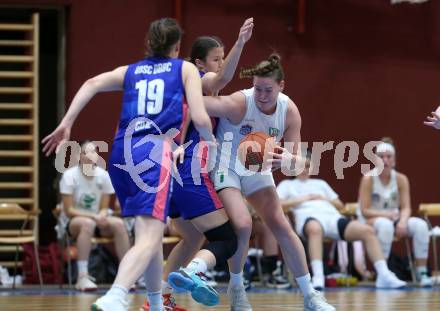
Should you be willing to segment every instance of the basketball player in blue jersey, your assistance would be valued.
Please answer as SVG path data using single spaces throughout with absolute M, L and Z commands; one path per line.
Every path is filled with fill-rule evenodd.
M 188 62 L 177 59 L 180 47 L 181 29 L 174 19 L 164 18 L 151 23 L 148 34 L 147 45 L 149 50 L 148 57 L 135 64 L 119 67 L 113 71 L 104 73 L 86 81 L 75 96 L 66 115 L 54 132 L 43 139 L 43 151 L 48 155 L 69 138 L 72 125 L 80 112 L 90 101 L 96 93 L 110 91 L 124 91 L 123 104 L 118 131 L 114 140 L 110 161 L 109 172 L 114 187 L 122 208 L 122 216 L 135 216 L 135 243 L 122 260 L 114 283 L 109 291 L 92 305 L 92 310 L 113 311 L 124 311 L 128 309 L 127 295 L 128 290 L 145 271 L 149 281 L 148 288 L 151 311 L 163 311 L 161 288 L 162 266 L 163 259 L 162 248 L 162 238 L 168 211 L 172 161 L 172 146 L 173 130 L 180 128 L 183 122 L 185 97 L 189 107 L 192 119 L 203 140 L 214 142 L 211 123 L 203 104 L 200 76 L 195 66 Z
M 303 246 L 298 236 L 294 233 L 283 212 L 276 190 L 272 174 L 268 171 L 252 174 L 237 160 L 237 150 L 242 138 L 251 132 L 263 132 L 273 137 L 278 142 L 283 138 L 292 147 L 291 151 L 278 146 L 280 153 L 270 152 L 271 158 L 266 160 L 274 169 L 282 168 L 284 172 L 289 171 L 303 160 L 299 154 L 301 119 L 298 108 L 290 98 L 282 93 L 284 86 L 284 75 L 279 55 L 273 53 L 268 59 L 261 62 L 254 68 L 241 71 L 240 76 L 253 78 L 253 87 L 248 89 L 236 92 L 228 96 L 203 97 L 209 115 L 221 118 L 216 130 L 219 145 L 216 167 L 211 173 L 214 185 L 223 203 L 238 236 L 238 250 L 229 261 L 231 277 L 228 289 L 228 295 L 231 301 L 231 311 L 253 311 L 247 298 L 243 284 L 242 273 L 252 227 L 252 220 L 244 200 L 243 195 L 272 232 L 279 244 L 286 264 L 293 273 L 304 297 L 304 311 L 335 311 L 334 307 L 327 303 L 324 297 L 312 287 Z M 230 147 L 224 147 L 225 142 Z
M 226 261 L 235 253 L 237 240 L 233 228 L 230 223 L 206 170 L 208 159 L 207 151 L 192 121 L 183 132 L 181 139 L 185 142 L 192 142 L 185 148 L 183 160 L 177 164 L 178 172 L 183 184 L 174 182 L 169 214 L 182 239 L 169 255 L 164 272 L 164 279 L 167 280 L 169 272 L 175 271 L 190 261 L 189 265 L 170 275 L 170 284 L 174 287 L 185 290 L 189 290 L 196 301 L 209 306 L 217 304 L 219 298 L 217 292 L 200 279 L 199 274 L 214 266 L 218 262 Z M 205 94 L 216 94 L 232 79 L 245 43 L 251 38 L 253 27 L 253 18 L 248 18 L 240 29 L 238 39 L 223 63 L 224 49 L 222 42 L 218 38 L 209 36 L 199 37 L 192 46 L 191 60 L 198 68 L 202 77 L 202 89 Z M 171 310 L 183 310 L 175 306 L 174 299 L 170 298 L 171 290 L 165 280 L 163 285 L 164 305 Z M 200 251 L 204 237 L 209 241 Z M 149 310 L 148 304 L 143 305 L 144 310 Z

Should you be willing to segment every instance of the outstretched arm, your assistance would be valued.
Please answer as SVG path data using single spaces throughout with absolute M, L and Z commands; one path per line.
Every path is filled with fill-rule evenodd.
M 204 96 L 204 103 L 207 111 L 210 116 L 215 117 L 225 118 L 229 119 L 232 123 L 236 124 L 240 122 L 244 116 L 246 112 L 246 101 L 245 96 L 242 92 L 238 91 L 228 96 Z
M 77 117 L 81 111 L 97 93 L 112 91 L 123 90 L 123 83 L 127 67 L 128 66 L 123 66 L 117 68 L 112 71 L 103 73 L 87 80 L 78 91 L 73 99 L 69 108 L 66 114 L 57 128 L 52 133 L 45 137 L 42 141 L 44 145 L 43 152 L 48 156 L 61 144 L 70 138 L 70 134 L 71 128 Z
M 251 38 L 254 24 L 253 22 L 253 18 L 248 18 L 244 23 L 240 29 L 238 38 L 236 42 L 228 54 L 223 64 L 223 65 L 218 73 L 206 73 L 202 79 L 202 84 L 204 92 L 207 93 L 211 92 L 215 94 L 225 87 L 232 79 L 234 75 L 236 69 L 244 46 L 247 41 Z

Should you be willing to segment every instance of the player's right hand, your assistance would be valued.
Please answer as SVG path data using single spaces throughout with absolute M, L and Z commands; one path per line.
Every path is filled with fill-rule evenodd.
M 57 152 L 59 148 L 65 141 L 69 140 L 71 131 L 71 127 L 63 124 L 62 122 L 53 132 L 44 138 L 41 141 L 43 145 L 44 145 L 42 150 L 45 155 L 48 156 L 55 150 L 55 152 Z

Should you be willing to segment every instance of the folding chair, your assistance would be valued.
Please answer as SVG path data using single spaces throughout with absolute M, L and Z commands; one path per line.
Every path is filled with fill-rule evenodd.
M 66 229 L 67 224 L 64 218 L 60 216 L 62 213 L 62 209 L 61 204 L 57 204 L 56 208 L 52 212 L 57 220 L 57 224 L 56 228 L 58 240 L 60 245 L 61 254 L 67 254 L 67 275 L 69 287 L 72 287 L 72 268 L 71 264 L 72 260 L 72 255 L 70 251 L 70 247 L 72 246 L 72 239 L 67 232 L 67 227 Z M 97 244 L 105 244 L 113 242 L 113 238 L 105 237 L 92 237 L 91 242 L 96 245 Z M 64 275 L 64 263 L 61 266 L 61 275 Z M 62 287 L 62 284 L 59 285 Z
M 17 272 L 19 252 L 21 249 L 20 245 L 27 243 L 32 243 L 34 247 L 36 269 L 37 269 L 40 286 L 42 289 L 43 282 L 39 258 L 38 245 L 38 211 L 28 211 L 24 209 L 16 203 L 0 203 L 0 221 L 3 223 L 8 222 L 12 225 L 10 227 L 16 229 L 2 229 L 9 227 L 2 225 L 0 231 L 0 250 L 8 252 L 12 251 L 11 245 L 15 246 L 14 275 L 13 287 L 15 290 L 15 277 Z M 21 222 L 21 225 L 16 225 Z
M 408 258 L 410 269 L 411 274 L 411 278 L 414 283 L 417 281 L 416 276 L 415 266 L 410 243 L 410 238 L 408 237 L 401 239 L 395 236 L 393 240 L 394 242 L 398 241 L 402 241 L 403 240 L 405 244 L 405 248 L 406 254 Z M 357 214 L 357 210 L 359 207 L 358 203 L 347 203 L 345 209 L 347 213 L 353 213 L 353 216 Z M 355 208 L 354 213 L 353 211 L 354 207 Z

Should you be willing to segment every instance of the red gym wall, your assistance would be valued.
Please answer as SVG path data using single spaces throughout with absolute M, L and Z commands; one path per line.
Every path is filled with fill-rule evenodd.
M 254 16 L 256 25 L 254 35 L 245 48 L 240 66 L 251 65 L 267 56 L 274 50 L 282 55 L 286 76 L 286 92 L 299 107 L 303 119 L 302 134 L 303 141 L 335 141 L 335 145 L 342 141 L 357 141 L 361 147 L 368 141 L 390 136 L 394 139 L 398 153 L 398 169 L 408 175 L 411 181 L 413 209 L 421 202 L 440 202 L 438 178 L 440 174 L 440 133 L 422 125 L 425 116 L 440 103 L 440 1 L 430 1 L 421 5 L 391 5 L 389 0 L 305 0 L 305 32 L 298 35 L 298 0 L 209 0 L 173 0 L 158 1 L 132 0 L 128 1 L 110 0 L 75 1 L 71 0 L 9 1 L 3 0 L 2 4 L 55 5 L 66 6 L 66 41 L 67 45 L 66 98 L 69 102 L 84 80 L 96 74 L 135 61 L 142 56 L 144 35 L 150 22 L 158 17 L 180 15 L 185 33 L 182 49 L 185 57 L 192 41 L 197 35 L 214 34 L 222 38 L 229 50 L 245 17 Z M 78 140 L 86 138 L 111 142 L 120 109 L 120 94 L 103 94 L 96 97 L 91 105 L 82 114 L 73 130 L 73 137 Z M 343 201 L 356 201 L 360 175 L 360 164 L 369 162 L 361 157 L 357 165 L 344 170 L 345 180 L 337 180 L 333 168 L 333 151 L 324 154 L 321 164 L 320 177 L 325 178 L 340 195 Z M 235 79 L 224 93 L 248 86 L 251 82 Z

